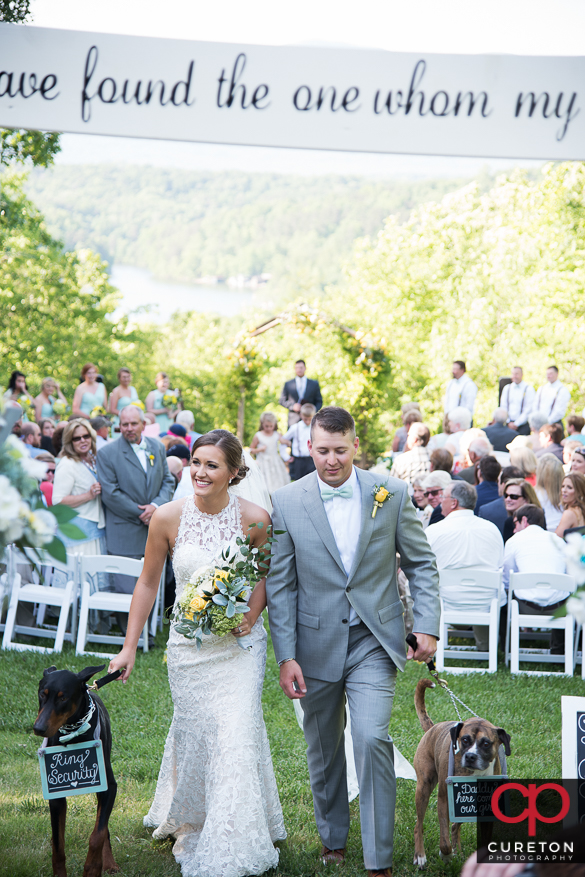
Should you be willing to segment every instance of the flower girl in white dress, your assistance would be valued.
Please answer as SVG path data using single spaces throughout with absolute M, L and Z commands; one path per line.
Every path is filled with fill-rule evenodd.
M 174 706 L 173 720 L 167 739 L 154 800 L 144 824 L 155 827 L 154 838 L 176 837 L 173 852 L 184 877 L 241 877 L 260 874 L 278 864 L 278 852 L 273 843 L 286 837 L 262 711 L 261 697 L 266 657 L 266 635 L 261 614 L 266 604 L 264 579 L 257 584 L 249 600 L 250 610 L 230 635 L 204 635 L 201 649 L 171 628 L 168 646 L 168 671 Z M 143 572 L 135 587 L 123 650 L 111 661 L 109 671 L 125 668 L 121 681 L 126 682 L 133 669 L 138 639 L 156 597 L 160 575 L 168 550 L 172 552 L 178 598 L 195 569 L 218 559 L 224 543 L 246 535 L 251 524 L 262 522 L 264 527 L 249 530 L 254 545 L 262 545 L 270 519 L 264 509 L 228 493 L 228 484 L 236 485 L 246 474 L 240 441 L 226 430 L 215 430 L 199 438 L 194 444 L 191 466 L 194 495 L 159 507 L 151 519 Z M 249 651 L 239 647 L 236 638 L 250 634 L 252 647 Z

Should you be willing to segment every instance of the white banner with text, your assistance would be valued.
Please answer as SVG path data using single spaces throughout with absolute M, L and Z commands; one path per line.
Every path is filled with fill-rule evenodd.
M 0 24 L 0 127 L 216 143 L 366 152 L 547 159 L 585 159 L 585 57 L 419 54 L 347 48 L 280 47 L 158 39 Z

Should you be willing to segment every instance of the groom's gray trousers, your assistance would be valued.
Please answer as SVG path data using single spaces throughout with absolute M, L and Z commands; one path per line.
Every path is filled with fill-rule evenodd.
M 304 677 L 308 693 L 300 700 L 304 715 L 304 732 L 308 747 L 307 754 L 317 827 L 323 844 L 330 849 L 340 849 L 345 847 L 349 830 L 350 818 L 347 788 L 344 736 L 346 694 L 349 705 L 355 760 L 360 792 L 360 816 L 365 868 L 374 870 L 391 867 L 392 860 L 396 784 L 393 759 L 393 744 L 388 734 L 396 677 L 396 665 L 366 626 L 362 622 L 349 628 L 349 644 L 342 678 L 335 683 Z

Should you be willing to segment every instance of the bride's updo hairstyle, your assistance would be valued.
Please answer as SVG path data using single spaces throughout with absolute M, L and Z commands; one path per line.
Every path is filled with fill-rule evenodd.
M 217 429 L 209 432 L 199 437 L 195 442 L 193 446 L 191 457 L 193 456 L 198 448 L 211 445 L 218 447 L 224 455 L 229 470 L 237 470 L 237 474 L 233 478 L 230 483 L 231 486 L 236 486 L 245 478 L 249 468 L 244 461 L 242 444 L 238 438 L 227 430 Z

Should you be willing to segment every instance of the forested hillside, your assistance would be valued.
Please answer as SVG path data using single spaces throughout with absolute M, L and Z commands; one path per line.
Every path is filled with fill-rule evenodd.
M 350 256 L 356 238 L 377 233 L 391 213 L 404 221 L 412 209 L 429 200 L 440 200 L 445 193 L 459 188 L 466 180 L 447 179 L 420 181 L 331 176 L 307 177 L 235 172 L 213 173 L 131 166 L 57 166 L 48 170 L 36 169 L 30 176 L 26 191 L 46 217 L 50 232 L 63 240 L 67 248 L 90 247 L 108 261 L 149 269 L 158 279 L 192 282 L 205 275 L 233 276 L 271 273 L 273 285 L 286 296 L 319 291 L 340 279 L 342 266 Z

